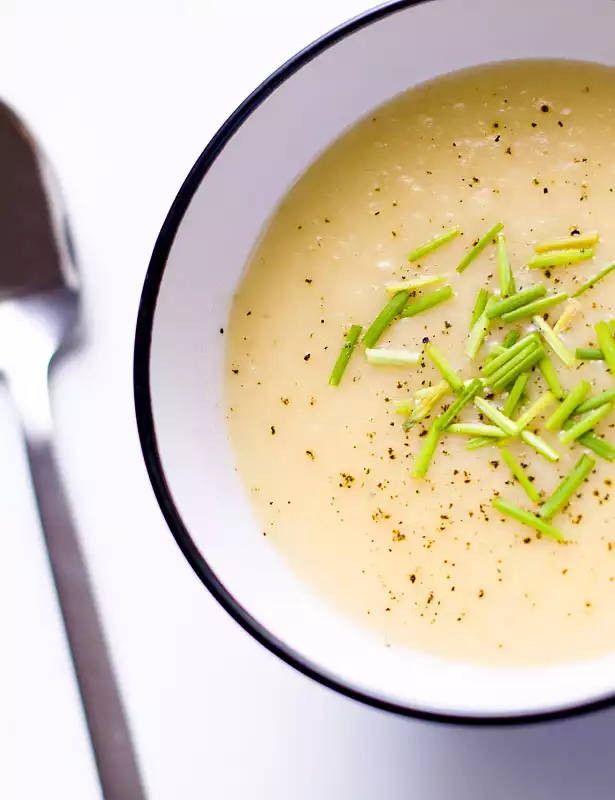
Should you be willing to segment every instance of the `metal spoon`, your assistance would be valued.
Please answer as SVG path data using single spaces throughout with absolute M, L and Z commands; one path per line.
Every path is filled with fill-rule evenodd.
M 0 101 L 0 371 L 7 380 L 20 417 L 40 519 L 105 800 L 144 800 L 145 796 L 126 719 L 81 550 L 54 457 L 48 386 L 49 369 L 74 339 L 78 317 L 78 282 L 63 204 L 50 168 L 30 134 L 12 111 Z

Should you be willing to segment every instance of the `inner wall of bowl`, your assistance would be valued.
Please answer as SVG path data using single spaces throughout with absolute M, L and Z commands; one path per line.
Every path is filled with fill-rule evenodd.
M 608 0 L 517 0 L 504 15 L 502 5 L 488 0 L 435 0 L 400 10 L 348 36 L 313 59 L 282 84 L 240 126 L 207 173 L 181 223 L 166 266 L 155 313 L 150 370 L 155 431 L 164 474 L 180 516 L 198 548 L 227 591 L 270 633 L 322 672 L 373 696 L 416 709 L 473 716 L 518 714 L 554 710 L 608 694 L 615 688 L 615 656 L 568 666 L 539 669 L 487 669 L 448 662 L 401 648 L 385 647 L 382 641 L 334 612 L 301 584 L 259 530 L 247 495 L 238 479 L 226 433 L 223 394 L 224 338 L 218 330 L 225 327 L 234 292 L 259 234 L 283 195 L 320 152 L 363 115 L 410 86 L 451 71 L 481 63 L 516 58 L 563 57 L 614 63 L 612 38 L 615 33 L 615 4 Z

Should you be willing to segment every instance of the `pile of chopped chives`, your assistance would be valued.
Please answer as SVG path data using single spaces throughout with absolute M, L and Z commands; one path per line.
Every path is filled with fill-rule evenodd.
M 614 410 L 615 388 L 591 397 L 591 383 L 582 379 L 568 391 L 563 389 L 555 363 L 568 369 L 588 360 L 604 362 L 605 367 L 615 378 L 615 320 L 597 322 L 595 329 L 598 347 L 580 347 L 571 353 L 560 336 L 579 312 L 582 297 L 615 270 L 613 261 L 575 289 L 570 298 L 566 292 L 550 293 L 541 283 L 517 290 L 500 221 L 474 242 L 455 269 L 461 274 L 490 244 L 497 247 L 499 293 L 481 287 L 471 314 L 465 355 L 476 363 L 492 324 L 531 323 L 532 327 L 524 337 L 516 328 L 509 331 L 501 344 L 495 344 L 475 370 L 474 377 L 466 380 L 427 336 L 422 352 L 375 347 L 390 326 L 400 319 L 415 317 L 454 297 L 453 287 L 447 283 L 435 289 L 430 288 L 446 280 L 446 274 L 423 275 L 384 287 L 391 297 L 364 334 L 362 325 L 350 325 L 328 383 L 337 387 L 360 340 L 367 362 L 373 365 L 411 367 L 431 361 L 443 379 L 437 384 L 417 390 L 412 399 L 396 403 L 396 411 L 406 417 L 402 427 L 407 430 L 430 417 L 443 400 L 445 409 L 432 419 L 414 463 L 412 474 L 414 478 L 425 478 L 441 439 L 446 435 L 469 436 L 467 450 L 497 445 L 503 460 L 535 508 L 528 511 L 496 496 L 492 505 L 498 512 L 558 541 L 565 541 L 562 532 L 551 524 L 551 519 L 565 508 L 595 467 L 596 459 L 585 452 L 551 496 L 546 498 L 508 447 L 515 441 L 522 441 L 551 463 L 559 461 L 561 448 L 579 444 L 610 463 L 615 460 L 615 447 L 596 434 L 595 427 Z M 566 267 L 591 259 L 599 239 L 597 232 L 537 243 L 525 266 L 531 269 Z M 408 256 L 409 263 L 420 261 L 455 238 L 461 231 L 455 226 L 414 249 Z M 519 413 L 535 369 L 539 370 L 548 388 Z M 544 429 L 559 436 L 557 450 L 528 426 L 545 414 Z M 568 301 L 555 326 L 546 323 L 545 311 Z M 464 422 L 458 418 L 470 408 L 475 408 L 479 419 Z M 502 404 L 497 397 L 505 392 L 507 397 Z

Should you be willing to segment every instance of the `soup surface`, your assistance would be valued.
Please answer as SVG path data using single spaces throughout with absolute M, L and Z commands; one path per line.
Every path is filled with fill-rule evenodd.
M 370 366 L 359 344 L 338 387 L 327 384 L 349 324 L 369 325 L 387 302 L 386 283 L 445 272 L 455 297 L 430 310 L 392 325 L 377 345 L 422 351 L 424 336 L 436 344 L 465 379 L 473 376 L 494 342 L 501 341 L 510 326 L 494 325 L 475 363 L 465 355 L 471 311 L 481 286 L 498 291 L 497 250 L 491 243 L 461 275 L 454 269 L 475 240 L 501 219 L 518 288 L 542 282 L 550 292 L 572 291 L 615 257 L 615 69 L 567 61 L 522 61 L 491 65 L 450 75 L 413 89 L 372 113 L 328 149 L 289 192 L 265 231 L 236 296 L 227 333 L 227 379 L 228 421 L 240 476 L 251 495 L 263 534 L 282 551 L 298 574 L 339 610 L 368 626 L 390 646 L 409 646 L 449 658 L 504 665 L 554 663 L 595 656 L 615 648 L 615 496 L 612 464 L 602 458 L 566 508 L 552 520 L 569 541 L 560 544 L 498 513 L 490 504 L 495 493 L 526 509 L 532 505 L 494 446 L 467 451 L 467 436 L 443 435 L 425 479 L 412 478 L 411 471 L 430 419 L 405 432 L 394 402 L 442 379 L 428 358 L 416 367 Z M 584 452 L 580 445 L 564 446 L 542 424 L 554 407 L 530 425 L 562 455 L 553 465 L 517 439 L 509 447 L 547 498 Z M 615 316 L 615 272 L 579 298 L 579 312 L 562 338 L 568 348 L 595 345 L 594 323 Z M 535 243 L 581 231 L 601 234 L 591 261 L 545 270 L 528 270 Z M 583 361 L 568 369 L 550 352 L 566 391 L 586 377 L 594 393 L 615 384 L 603 361 Z M 462 233 L 416 263 L 408 263 L 407 252 L 456 224 Z M 538 369 L 527 384 L 530 401 L 547 389 Z M 606 418 L 597 429 L 608 440 L 614 418 Z M 566 304 L 547 312 L 552 325 Z M 479 421 L 471 407 L 459 419 Z M 521 330 L 532 323 L 527 318 L 516 325 Z

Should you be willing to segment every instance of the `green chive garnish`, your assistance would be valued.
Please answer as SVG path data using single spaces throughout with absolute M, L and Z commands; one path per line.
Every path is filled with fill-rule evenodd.
M 492 505 L 501 513 L 516 520 L 522 524 L 532 528 L 540 533 L 548 536 L 558 541 L 563 541 L 563 535 L 561 531 L 549 524 L 532 513 L 518 507 L 498 497 L 492 500 Z
M 455 392 L 460 391 L 463 387 L 463 381 L 459 375 L 449 363 L 440 350 L 432 342 L 427 342 L 424 348 L 425 353 L 430 359 L 450 386 Z
M 555 267 L 577 263 L 593 258 L 593 248 L 587 248 L 585 249 L 576 249 L 553 251 L 539 254 L 530 259 L 526 264 L 530 269 Z
M 538 337 L 535 333 L 531 333 L 522 338 L 505 350 L 486 365 L 483 370 L 483 376 L 487 377 L 496 373 L 522 351 L 535 346 L 540 343 Z
M 592 450 L 595 454 L 607 461 L 612 462 L 615 458 L 615 447 L 592 432 L 588 432 L 579 437 L 578 442 L 588 449 Z
M 573 298 L 577 297 L 592 288 L 597 283 L 615 269 L 615 262 L 613 262 L 605 267 L 583 284 L 571 295 Z
M 499 409 L 488 401 L 480 397 L 474 397 L 474 403 L 477 408 L 497 426 L 503 430 L 508 436 L 514 436 L 518 433 L 516 424 L 502 413 Z
M 472 313 L 470 327 L 470 331 L 472 329 L 484 311 L 489 297 L 489 291 L 485 288 L 481 288 L 478 293 L 475 305 Z
M 603 321 L 596 323 L 595 328 L 596 334 L 600 348 L 604 354 L 604 358 L 611 374 L 615 376 L 615 342 L 606 322 Z
M 408 262 L 414 262 L 435 250 L 449 241 L 458 235 L 460 231 L 460 227 L 454 227 L 434 237 L 408 254 Z
M 329 385 L 334 386 L 338 386 L 349 362 L 351 356 L 355 348 L 363 329 L 361 325 L 352 325 L 347 333 L 339 355 L 336 361 L 329 379 Z
M 457 268 L 458 273 L 462 273 L 470 264 L 485 248 L 488 244 L 494 240 L 497 235 L 504 227 L 503 223 L 498 222 L 484 235 L 480 238 L 464 256 Z
M 473 400 L 482 387 L 480 379 L 473 379 L 464 387 L 460 395 L 438 419 L 438 425 L 442 431 L 451 424 L 465 406 Z
M 547 292 L 546 288 L 541 285 L 536 285 L 520 291 L 508 298 L 502 299 L 494 303 L 490 308 L 488 314 L 489 318 L 499 318 L 504 314 L 509 313 L 529 303 L 539 299 L 545 296 Z
M 466 354 L 472 361 L 476 358 L 486 336 L 490 323 L 485 309 L 472 328 L 469 335 L 466 347 Z M 488 308 L 491 301 L 488 301 L 486 309 Z
M 439 426 L 434 421 L 423 441 L 422 446 L 416 458 L 412 474 L 415 478 L 423 478 L 427 472 L 431 461 L 435 453 L 440 434 Z
M 500 370 L 500 372 L 490 378 L 489 382 L 493 391 L 497 393 L 501 392 L 515 380 L 517 376 L 532 369 L 544 356 L 545 352 L 541 344 L 538 344 L 524 351 L 521 358 L 517 357 L 514 362 L 508 364 Z
M 545 321 L 542 317 L 537 315 L 532 318 L 532 323 L 536 326 L 546 342 L 565 365 L 569 367 L 573 366 L 575 362 L 574 355 L 568 350 L 559 337 Z M 614 359 L 615 357 L 615 343 L 614 345 Z
M 504 234 L 498 232 L 497 239 L 498 261 L 498 272 L 501 296 L 505 298 L 515 293 L 515 284 L 509 260 L 506 244 L 506 240 Z
M 532 482 L 519 462 L 505 447 L 499 448 L 502 457 L 514 476 L 526 493 L 532 502 L 537 503 L 540 501 L 540 494 Z
M 597 232 L 586 233 L 588 234 L 570 236 L 535 244 L 535 253 L 544 253 L 556 250 L 575 249 L 582 249 L 591 247 L 598 242 L 599 236 Z
M 603 418 L 612 412 L 613 408 L 612 404 L 606 404 L 588 413 L 572 426 L 566 429 L 559 434 L 559 438 L 562 444 L 568 444 L 577 439 L 582 435 L 593 429 Z
M 591 385 L 586 380 L 582 380 L 574 387 L 552 415 L 545 423 L 545 429 L 552 431 L 556 431 L 560 429 L 590 391 Z
M 604 355 L 601 349 L 597 348 L 582 347 L 580 348 L 576 348 L 575 355 L 576 359 L 581 360 L 604 360 Z
M 395 294 L 401 291 L 410 290 L 410 291 L 423 288 L 444 281 L 448 276 L 445 274 L 435 274 L 433 275 L 425 275 L 416 277 L 403 281 L 385 285 L 385 291 L 391 294 Z
M 513 311 L 502 315 L 502 320 L 507 323 L 511 323 L 536 314 L 541 314 L 548 309 L 565 301 L 568 297 L 566 292 L 550 295 L 521 307 Z
M 412 425 L 428 416 L 436 404 L 450 391 L 450 387 L 446 381 L 442 381 L 429 388 L 431 393 L 423 397 L 415 408 L 409 412 L 409 416 L 404 425 L 404 429 L 409 429 Z
M 445 429 L 445 433 L 452 433 L 473 436 L 481 436 L 492 438 L 503 438 L 507 435 L 498 427 L 481 423 L 456 423 L 449 426 Z
M 615 389 L 614 389 L 604 391 L 592 398 L 587 399 L 575 408 L 574 414 L 577 415 L 582 414 L 600 407 L 608 403 L 615 403 Z
M 546 354 L 538 363 L 539 368 L 548 387 L 556 399 L 561 400 L 563 399 L 565 394 L 558 377 L 555 369 L 549 357 Z
M 482 448 L 488 446 L 492 446 L 502 442 L 498 438 L 491 436 L 481 436 L 469 440 L 466 446 L 466 450 L 470 451 Z
M 550 520 L 556 513 L 567 505 L 573 495 L 594 467 L 596 463 L 595 459 L 584 453 L 568 475 L 544 504 L 539 512 L 541 517 L 546 520 Z
M 558 335 L 566 330 L 570 325 L 575 316 L 579 313 L 580 305 L 576 300 L 572 299 L 567 304 L 564 310 L 553 327 L 554 332 Z
M 363 345 L 367 348 L 373 348 L 393 321 L 402 312 L 408 301 L 410 292 L 406 289 L 397 293 L 392 297 L 369 327 L 363 339 Z
M 519 339 L 520 335 L 519 331 L 515 329 L 508 332 L 504 340 L 503 341 L 502 346 L 507 349 L 513 346 Z
M 560 456 L 545 440 L 528 430 L 523 430 L 521 433 L 522 440 L 532 447 L 537 452 L 552 463 L 557 462 Z
M 440 304 L 453 296 L 453 291 L 451 285 L 447 285 L 424 295 L 418 299 L 413 300 L 405 306 L 401 314 L 403 318 L 412 317 Z
M 519 403 L 529 380 L 529 373 L 523 373 L 517 377 L 510 391 L 503 408 L 503 414 L 508 417 L 511 418 Z
M 420 363 L 421 357 L 421 353 L 398 349 L 397 350 L 382 348 L 374 349 L 366 348 L 365 353 L 367 361 L 372 365 L 395 366 L 416 366 Z
M 519 432 L 525 428 L 555 400 L 553 394 L 549 391 L 544 393 L 524 412 L 515 420 L 515 423 Z

